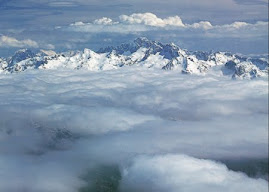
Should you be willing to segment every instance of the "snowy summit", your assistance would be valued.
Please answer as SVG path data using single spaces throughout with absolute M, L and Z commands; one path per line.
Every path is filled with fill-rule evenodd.
M 259 77 L 264 77 L 268 76 L 268 57 L 249 57 L 227 52 L 214 52 L 192 51 L 185 50 L 172 43 L 170 44 L 165 44 L 150 40 L 144 37 L 140 37 L 131 42 L 126 43 L 113 47 L 113 46 L 102 48 L 95 52 L 95 51 L 86 48 L 82 51 L 73 51 L 61 53 L 56 53 L 53 51 L 40 50 L 39 52 L 34 52 L 28 49 L 23 49 L 16 52 L 12 57 L 6 58 L 0 58 L 0 73 L 8 73 L 21 72 L 26 70 L 35 69 L 43 70 L 50 69 L 65 69 L 88 70 L 93 71 L 117 69 L 123 67 L 130 67 L 134 66 L 139 67 L 160 69 L 167 70 L 176 70 L 186 74 L 190 74 L 203 75 L 209 73 L 213 73 L 219 75 L 230 76 L 237 79 L 251 79 Z

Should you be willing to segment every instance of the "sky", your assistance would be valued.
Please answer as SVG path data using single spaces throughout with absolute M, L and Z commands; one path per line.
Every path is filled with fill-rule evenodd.
M 58 52 L 70 50 L 80 50 L 84 48 L 90 48 L 94 50 L 110 45 L 116 45 L 133 39 L 140 36 L 145 36 L 152 40 L 160 41 L 165 43 L 169 43 L 173 42 L 183 48 L 191 50 L 205 50 L 228 51 L 246 54 L 263 54 L 268 52 L 268 0 L 197 0 L 193 1 L 185 0 L 169 0 L 165 1 L 159 0 L 97 0 L 67 0 L 63 1 L 47 0 L 33 1 L 35 0 L 0 0 L 0 56 L 8 56 L 13 54 L 13 52 L 21 48 L 42 49 L 52 49 Z

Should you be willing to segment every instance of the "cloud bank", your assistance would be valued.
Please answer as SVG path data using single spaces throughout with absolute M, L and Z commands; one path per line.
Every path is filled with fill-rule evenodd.
M 171 71 L 150 70 L 135 68 L 123 68 L 119 70 L 97 72 L 65 70 L 61 71 L 46 70 L 28 71 L 18 74 L 0 75 L 0 156 L 0 191 L 10 191 L 73 192 L 85 187 L 92 188 L 99 174 L 94 174 L 101 166 L 106 168 L 103 178 L 107 178 L 110 166 L 116 167 L 120 174 L 117 188 L 123 191 L 177 191 L 182 188 L 189 192 L 200 190 L 205 191 L 244 191 L 248 189 L 264 192 L 268 190 L 268 183 L 263 179 L 251 178 L 242 173 L 232 171 L 227 169 L 223 164 L 214 162 L 213 159 L 217 160 L 266 159 L 268 155 L 268 83 L 267 78 L 250 81 L 235 81 L 211 75 L 205 76 L 186 75 Z
M 217 33 L 221 32 L 221 35 L 228 32 L 228 35 L 232 35 L 234 32 L 241 33 L 241 29 L 247 32 L 251 32 L 252 30 L 259 31 L 259 29 L 263 29 L 257 35 L 263 34 L 266 32 L 265 28 L 268 27 L 268 22 L 257 22 L 253 24 L 244 22 L 235 22 L 231 24 L 217 25 L 213 25 L 208 21 L 202 21 L 195 23 L 189 24 L 183 23 L 182 19 L 178 16 L 168 17 L 163 19 L 158 17 L 152 13 L 135 13 L 130 15 L 120 15 L 118 21 L 114 21 L 110 18 L 105 17 L 98 19 L 94 20 L 92 23 L 76 22 L 67 27 L 63 27 L 68 30 L 71 30 L 85 32 L 107 32 L 109 31 L 123 33 L 141 32 L 145 31 L 164 30 L 180 30 L 178 31 L 195 30 L 200 31 L 217 34 Z M 254 37 L 257 33 L 251 33 Z M 62 28 L 61 26 L 57 29 Z

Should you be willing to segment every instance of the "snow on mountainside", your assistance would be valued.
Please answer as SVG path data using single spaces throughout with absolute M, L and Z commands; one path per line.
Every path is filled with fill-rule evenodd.
M 251 79 L 268 75 L 268 57 L 266 58 L 247 57 L 225 52 L 207 52 L 197 51 L 193 52 L 181 49 L 174 44 L 164 44 L 155 41 L 151 41 L 143 37 L 135 39 L 133 42 L 119 45 L 115 47 L 109 47 L 103 48 L 96 52 L 89 49 L 85 49 L 82 51 L 63 53 L 58 54 L 52 51 L 48 51 L 42 50 L 38 53 L 34 53 L 30 50 L 24 49 L 17 51 L 14 56 L 7 58 L 0 58 L 0 73 L 8 73 L 19 72 L 30 69 L 58 69 L 62 68 L 75 69 L 82 69 L 95 71 L 102 70 L 109 70 L 127 66 L 139 66 L 149 68 L 154 68 L 166 70 L 177 70 L 187 74 L 196 74 L 201 75 L 209 72 L 214 73 L 218 73 L 222 75 L 228 75 L 234 78 L 244 79 L 243 78 Z

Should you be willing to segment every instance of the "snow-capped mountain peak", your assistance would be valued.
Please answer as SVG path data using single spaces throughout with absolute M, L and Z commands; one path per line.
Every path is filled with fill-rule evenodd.
M 116 69 L 125 66 L 137 66 L 149 68 L 154 68 L 168 70 L 177 70 L 189 74 L 207 74 L 209 71 L 224 75 L 228 75 L 234 78 L 246 78 L 250 79 L 268 75 L 268 58 L 247 57 L 226 52 L 215 52 L 191 51 L 183 50 L 173 43 L 169 44 L 163 44 L 159 42 L 150 40 L 144 37 L 140 37 L 131 42 L 125 43 L 114 47 L 112 46 L 103 48 L 96 52 L 86 48 L 82 51 L 63 53 L 58 54 L 53 51 L 40 50 L 38 54 L 28 49 L 23 49 L 18 51 L 10 58 L 4 58 L 0 59 L 0 72 L 5 73 L 19 72 L 29 69 L 57 69 L 62 68 L 77 69 L 92 70 L 92 71 Z
M 35 52 L 34 54 L 30 49 L 21 49 L 16 52 L 15 53 L 11 58 L 8 63 L 11 65 L 14 65 L 19 62 L 25 60 L 29 58 L 31 58 L 35 56 Z

